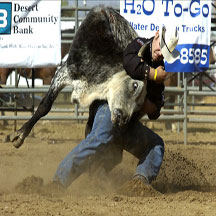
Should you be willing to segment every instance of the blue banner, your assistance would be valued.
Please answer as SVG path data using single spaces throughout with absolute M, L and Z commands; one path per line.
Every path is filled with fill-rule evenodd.
M 208 45 L 192 44 L 182 44 L 177 46 L 177 49 L 180 53 L 180 59 L 179 59 L 173 64 L 168 64 L 166 61 L 165 64 L 166 71 L 171 72 L 175 71 L 176 72 L 202 72 L 206 70 L 209 66 L 209 56 L 210 48 Z
M 165 62 L 166 71 L 173 72 L 201 72 L 206 70 L 209 66 L 210 41 L 211 25 L 211 0 L 174 0 L 122 0 L 120 3 L 120 14 L 125 17 L 141 37 L 149 38 L 155 35 L 156 31 L 164 24 L 167 28 L 177 28 L 179 33 L 179 41 L 176 48 L 180 53 L 180 59 L 175 62 L 171 65 Z

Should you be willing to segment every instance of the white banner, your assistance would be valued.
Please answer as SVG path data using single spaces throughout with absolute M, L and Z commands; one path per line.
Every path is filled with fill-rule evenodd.
M 5 0 L 0 3 L 0 67 L 26 67 L 30 68 L 47 66 L 55 66 L 59 64 L 61 60 L 61 31 L 60 27 L 61 9 L 61 0 L 48 0 L 50 1 L 40 0 L 22 0 L 18 1 L 14 0 Z
M 156 31 L 158 30 L 161 25 L 166 25 L 168 29 L 169 26 L 176 27 L 179 31 L 179 42 L 177 48 L 180 53 L 180 59 L 172 64 L 165 63 L 166 71 L 175 72 L 201 72 L 206 70 L 209 66 L 209 62 L 211 23 L 211 0 L 184 0 L 180 1 L 176 0 L 120 0 L 120 12 L 130 23 L 134 29 L 138 32 L 139 36 L 148 38 L 154 36 Z

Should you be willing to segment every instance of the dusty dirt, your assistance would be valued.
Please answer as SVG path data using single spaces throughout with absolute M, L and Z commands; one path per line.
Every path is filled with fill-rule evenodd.
M 9 143 L 4 143 L 4 136 L 13 131 L 13 122 L 9 122 L 9 126 L 3 127 L 0 121 L 0 215 L 5 216 L 22 215 L 27 216 L 38 215 L 42 216 L 53 215 L 122 215 L 181 216 L 211 216 L 216 215 L 216 126 L 212 124 L 188 124 L 188 146 L 183 144 L 184 137 L 182 132 L 174 134 L 165 130 L 163 123 L 156 123 L 155 127 L 155 131 L 164 138 L 166 147 L 164 161 L 159 175 L 149 192 L 141 186 L 133 186 L 132 191 L 130 187 L 131 183 L 130 180 L 134 172 L 138 160 L 126 152 L 124 152 L 123 161 L 108 175 L 103 174 L 102 170 L 98 170 L 96 175 L 86 173 L 81 176 L 70 186 L 66 192 L 47 190 L 58 165 L 68 152 L 84 138 L 84 124 L 73 121 L 39 121 L 34 130 L 34 136 L 29 136 L 26 140 L 24 144 L 20 149 L 16 149 Z M 18 128 L 22 122 L 19 122 Z

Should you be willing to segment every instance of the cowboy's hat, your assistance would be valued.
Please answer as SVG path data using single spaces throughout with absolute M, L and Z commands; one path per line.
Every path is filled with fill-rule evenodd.
M 180 52 L 175 49 L 178 43 L 179 37 L 178 32 L 176 28 L 175 29 L 173 32 L 171 28 L 169 32 L 164 25 L 162 28 L 160 34 L 160 38 L 161 40 L 160 45 L 162 54 L 165 60 L 170 64 L 174 62 L 178 59 L 180 58 Z

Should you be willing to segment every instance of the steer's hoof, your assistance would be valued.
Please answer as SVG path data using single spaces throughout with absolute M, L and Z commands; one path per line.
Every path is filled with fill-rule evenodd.
M 14 146 L 14 147 L 19 148 L 23 143 L 24 141 L 25 140 L 20 138 L 21 134 L 21 132 L 17 131 L 11 134 L 10 135 L 10 140 Z

